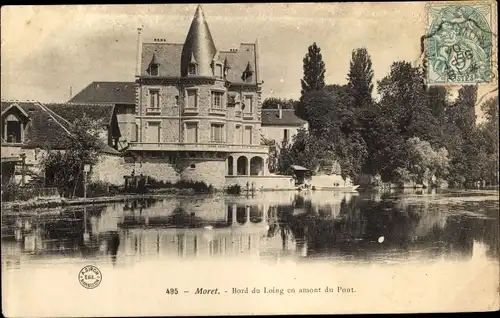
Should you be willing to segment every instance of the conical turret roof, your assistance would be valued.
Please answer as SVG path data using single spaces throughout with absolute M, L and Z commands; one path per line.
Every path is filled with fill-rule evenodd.
M 181 63 L 181 73 L 184 77 L 186 75 L 192 55 L 196 61 L 198 66 L 197 68 L 199 76 L 213 76 L 211 65 L 213 58 L 217 51 L 214 43 L 207 23 L 204 16 L 201 6 L 198 6 L 185 41 L 182 52 Z

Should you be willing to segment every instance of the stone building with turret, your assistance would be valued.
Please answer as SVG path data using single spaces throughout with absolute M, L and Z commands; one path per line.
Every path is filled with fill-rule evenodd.
M 158 180 L 172 181 L 179 180 L 203 181 L 216 187 L 234 184 L 245 184 L 249 179 L 260 180 L 269 175 L 267 168 L 268 147 L 261 145 L 261 95 L 263 82 L 260 75 L 258 39 L 255 43 L 241 43 L 238 49 L 221 50 L 215 44 L 201 6 L 198 6 L 184 43 L 171 43 L 165 39 L 156 39 L 151 42 L 142 42 L 141 29 L 138 35 L 138 52 L 136 72 L 136 99 L 135 120 L 137 135 L 134 141 L 129 143 L 127 154 L 137 167 L 135 172 L 154 177 Z

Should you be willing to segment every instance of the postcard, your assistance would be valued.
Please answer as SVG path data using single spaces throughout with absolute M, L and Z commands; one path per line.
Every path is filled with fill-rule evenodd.
M 2 311 L 6 317 L 91 317 L 397 313 L 478 312 L 499 310 L 498 36 L 497 5 L 494 1 L 413 2 L 261 3 L 2 6 L 1 11 L 1 206 Z

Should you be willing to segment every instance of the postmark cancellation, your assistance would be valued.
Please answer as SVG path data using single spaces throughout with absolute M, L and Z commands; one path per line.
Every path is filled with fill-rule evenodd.
M 426 44 L 427 50 L 427 84 L 434 84 L 489 84 L 495 79 L 495 70 L 493 64 L 495 34 L 492 29 L 493 19 L 492 3 L 466 2 L 429 3 L 426 10 L 428 17 Z

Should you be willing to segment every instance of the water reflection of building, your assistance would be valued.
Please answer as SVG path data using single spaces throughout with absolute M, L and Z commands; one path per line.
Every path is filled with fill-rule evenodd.
M 234 258 L 249 257 L 274 260 L 290 257 L 345 257 L 370 260 L 399 256 L 403 258 L 412 255 L 422 257 L 472 257 L 473 241 L 486 241 L 491 255 L 497 255 L 496 241 L 498 236 L 495 220 L 471 218 L 458 214 L 450 214 L 445 205 L 432 205 L 426 202 L 408 204 L 404 201 L 391 199 L 378 201 L 348 194 L 326 192 L 308 193 L 286 192 L 274 203 L 271 196 L 192 197 L 158 200 L 142 200 L 99 206 L 71 209 L 51 216 L 2 218 L 2 251 L 4 261 L 15 262 L 22 259 L 81 257 L 106 259 L 115 262 L 153 256 L 172 259 L 181 258 L 185 259 L 209 257 Z M 385 238 L 380 244 L 379 237 Z

